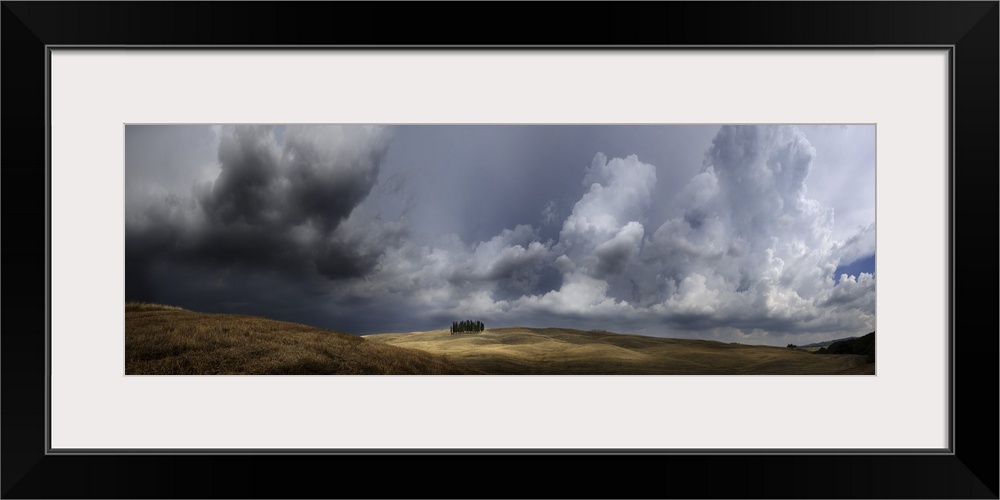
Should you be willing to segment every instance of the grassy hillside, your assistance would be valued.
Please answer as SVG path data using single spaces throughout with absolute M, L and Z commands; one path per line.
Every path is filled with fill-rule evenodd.
M 874 364 L 867 364 L 864 355 L 840 355 L 818 356 L 806 351 L 780 347 L 734 344 L 702 340 L 674 339 L 566 329 L 499 328 L 475 334 L 451 334 L 446 330 L 413 333 L 369 335 L 365 338 L 391 345 L 405 347 L 440 355 L 457 364 L 496 374 L 641 374 L 645 375 L 670 374 L 692 375 L 789 374 L 874 374 Z
M 242 315 L 198 313 L 170 306 L 139 303 L 125 303 L 125 372 L 130 375 L 141 374 L 275 374 L 475 374 L 479 371 L 451 363 L 433 354 L 366 340 L 361 337 L 324 330 L 304 325 Z
M 851 354 L 864 355 L 869 363 L 874 363 L 876 354 L 875 345 L 875 332 L 871 332 L 861 337 L 843 340 L 831 343 L 829 346 L 817 350 L 816 353 L 821 354 Z

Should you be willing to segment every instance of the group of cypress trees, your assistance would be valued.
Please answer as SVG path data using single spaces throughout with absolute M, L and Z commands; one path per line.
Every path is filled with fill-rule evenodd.
M 457 333 L 470 332 L 478 333 L 484 331 L 485 325 L 480 321 L 464 320 L 466 321 L 453 322 L 451 333 L 453 334 Z

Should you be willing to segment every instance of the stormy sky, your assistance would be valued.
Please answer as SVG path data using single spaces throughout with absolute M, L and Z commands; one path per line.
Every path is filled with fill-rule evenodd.
M 358 334 L 446 329 L 454 320 L 477 319 L 491 326 L 553 326 L 779 345 L 865 334 L 875 329 L 875 127 L 871 125 L 729 126 L 625 125 L 219 125 L 126 125 L 125 130 L 125 300 L 165 303 L 200 311 L 253 314 Z

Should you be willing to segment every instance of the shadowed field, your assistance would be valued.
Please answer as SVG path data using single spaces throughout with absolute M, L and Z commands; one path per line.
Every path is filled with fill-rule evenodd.
M 734 344 L 702 340 L 674 339 L 566 329 L 499 328 L 476 334 L 452 334 L 446 330 L 400 334 L 382 334 L 365 336 L 372 340 L 440 355 L 457 364 L 496 374 L 678 374 L 682 375 L 803 374 L 875 374 L 875 364 L 866 362 L 865 355 L 819 355 L 801 350 L 769 346 Z
M 131 375 L 139 374 L 184 375 L 214 374 L 437 374 L 471 374 L 479 372 L 449 362 L 436 355 L 366 340 L 361 337 L 324 330 L 304 325 L 242 315 L 197 313 L 169 306 L 129 303 L 125 306 L 125 373 Z

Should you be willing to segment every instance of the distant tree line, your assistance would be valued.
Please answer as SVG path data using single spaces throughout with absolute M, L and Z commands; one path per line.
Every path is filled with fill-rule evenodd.
M 485 325 L 480 321 L 464 320 L 464 321 L 453 322 L 451 332 L 452 334 L 469 332 L 476 333 L 484 331 Z
M 829 346 L 818 349 L 815 353 L 820 354 L 855 354 L 866 355 L 869 363 L 875 362 L 875 332 L 871 332 L 861 337 L 835 342 Z

